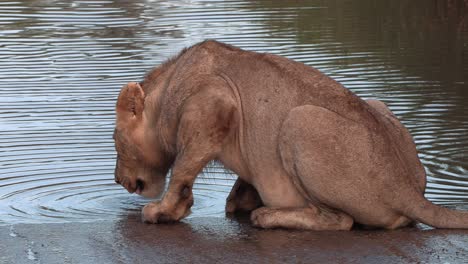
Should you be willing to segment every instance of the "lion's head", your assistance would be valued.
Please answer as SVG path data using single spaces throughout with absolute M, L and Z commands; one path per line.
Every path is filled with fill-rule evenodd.
M 149 130 L 147 125 L 148 119 L 144 112 L 145 98 L 144 91 L 138 83 L 129 83 L 122 88 L 117 101 L 116 112 L 116 127 L 113 136 L 117 153 L 117 157 L 115 171 L 115 181 L 123 186 L 131 193 L 136 193 L 146 197 L 156 198 L 164 191 L 166 175 L 169 168 L 165 157 L 157 138 L 156 131 Z

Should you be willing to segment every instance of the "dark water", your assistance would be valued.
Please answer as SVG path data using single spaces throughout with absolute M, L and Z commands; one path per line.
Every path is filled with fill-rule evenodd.
M 438 203 L 468 208 L 468 17 L 467 1 L 374 1 L 370 0 L 352 1 L 150 1 L 96 0 L 92 1 L 30 0 L 28 1 L 0 1 L 0 223 L 86 221 L 117 218 L 140 209 L 147 201 L 135 195 L 131 195 L 112 181 L 115 155 L 112 138 L 115 99 L 122 85 L 130 81 L 140 80 L 144 72 L 185 47 L 207 38 L 214 38 L 246 49 L 283 55 L 318 68 L 364 98 L 377 98 L 385 101 L 411 132 L 416 142 L 429 179 L 427 197 Z M 212 165 L 196 183 L 193 216 L 224 216 L 224 200 L 236 176 Z

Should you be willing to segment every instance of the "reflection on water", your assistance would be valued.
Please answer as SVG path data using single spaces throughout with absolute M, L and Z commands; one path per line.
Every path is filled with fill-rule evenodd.
M 365 98 L 378 98 L 386 102 L 413 134 L 429 177 L 427 196 L 438 203 L 466 205 L 468 198 L 468 83 L 468 8 L 464 1 L 406 0 L 381 2 L 371 1 L 221 1 L 216 0 L 194 1 L 126 1 L 120 0 L 66 1 L 30 0 L 18 2 L 1 1 L 0 6 L 0 222 L 83 221 L 112 218 L 130 211 L 137 211 L 147 201 L 135 195 L 131 195 L 113 182 L 114 151 L 111 137 L 114 119 L 113 107 L 120 87 L 129 81 L 140 80 L 145 71 L 187 46 L 207 38 L 213 38 L 251 50 L 280 54 L 316 67 L 343 83 L 348 88 Z M 225 198 L 235 177 L 218 166 L 211 166 L 195 187 L 194 216 L 223 216 Z

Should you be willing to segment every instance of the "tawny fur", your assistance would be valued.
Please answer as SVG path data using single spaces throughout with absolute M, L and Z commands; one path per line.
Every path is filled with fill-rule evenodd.
M 193 202 L 192 186 L 197 175 L 210 160 L 217 160 L 240 176 L 228 198 L 226 208 L 229 213 L 238 210 L 253 210 L 251 218 L 254 225 L 266 228 L 277 227 L 323 230 L 349 230 L 355 222 L 368 226 L 392 229 L 407 225 L 414 220 L 441 228 L 468 228 L 468 213 L 435 206 L 424 198 L 426 176 L 410 134 L 382 102 L 375 100 L 364 101 L 335 81 L 315 69 L 283 57 L 246 51 L 211 40 L 192 46 L 164 64 L 149 72 L 141 83 L 130 83 L 123 88 L 117 101 L 116 148 L 119 155 L 116 168 L 116 180 L 131 192 L 135 191 L 147 196 L 154 196 L 161 193 L 167 171 L 172 168 L 169 187 L 161 201 L 151 203 L 143 208 L 143 220 L 154 223 L 179 220 L 188 215 Z

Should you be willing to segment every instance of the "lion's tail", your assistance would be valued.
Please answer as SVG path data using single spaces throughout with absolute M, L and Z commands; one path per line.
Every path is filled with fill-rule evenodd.
M 412 219 L 437 228 L 449 228 L 468 229 L 468 211 L 460 211 L 442 207 L 434 204 L 421 195 L 417 195 L 415 200 L 413 200 L 411 205 L 406 205 L 402 211 L 403 214 Z

